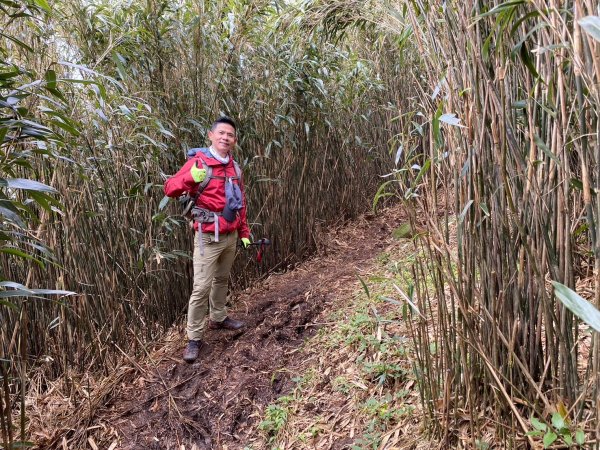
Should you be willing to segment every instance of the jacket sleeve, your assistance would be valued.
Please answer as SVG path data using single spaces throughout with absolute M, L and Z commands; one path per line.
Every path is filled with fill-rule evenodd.
M 192 166 L 196 163 L 197 159 L 195 158 L 187 161 L 179 171 L 165 182 L 164 187 L 164 194 L 170 197 L 178 197 L 184 194 L 193 192 L 197 184 L 193 179 L 190 172 Z
M 247 220 L 246 207 L 247 205 L 244 185 L 241 176 L 239 181 L 243 199 L 242 203 L 242 207 L 239 214 L 240 216 L 240 221 L 238 229 L 238 236 L 241 240 L 241 238 L 250 238 L 250 231 Z

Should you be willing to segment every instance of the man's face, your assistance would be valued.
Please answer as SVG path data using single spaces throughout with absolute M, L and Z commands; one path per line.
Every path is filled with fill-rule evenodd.
M 224 123 L 218 123 L 214 130 L 209 130 L 208 136 L 213 148 L 223 156 L 224 156 L 233 149 L 237 140 L 235 129 L 231 125 Z

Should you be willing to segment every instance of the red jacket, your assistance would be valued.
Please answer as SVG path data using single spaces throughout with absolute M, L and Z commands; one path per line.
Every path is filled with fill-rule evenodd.
M 190 158 L 176 174 L 165 182 L 164 187 L 165 194 L 170 197 L 178 197 L 186 193 L 196 195 L 198 183 L 193 180 L 190 171 L 192 167 L 198 161 L 198 166 L 202 167 L 201 160 L 208 166 L 212 167 L 212 177 L 237 177 L 231 154 L 229 162 L 225 165 L 216 159 L 207 156 L 199 150 L 194 157 Z M 201 208 L 220 213 L 225 208 L 225 180 L 220 178 L 212 178 L 196 201 L 196 205 Z M 219 234 L 225 234 L 237 230 L 240 238 L 250 238 L 250 233 L 246 216 L 246 201 L 242 179 L 234 179 L 233 182 L 238 184 L 242 193 L 242 206 L 233 222 L 229 222 L 219 215 Z M 206 233 L 215 233 L 215 223 L 202 223 L 202 231 Z M 198 224 L 194 222 L 194 227 L 197 231 Z

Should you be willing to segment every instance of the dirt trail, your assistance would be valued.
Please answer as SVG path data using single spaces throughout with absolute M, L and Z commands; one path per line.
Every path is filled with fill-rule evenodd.
M 273 275 L 254 289 L 241 293 L 230 310 L 231 316 L 246 321 L 248 327 L 242 331 L 206 330 L 205 345 L 197 362 L 191 365 L 182 362 L 181 355 L 185 343 L 183 329 L 174 332 L 170 343 L 152 355 L 153 364 L 147 364 L 142 368 L 145 374 L 134 383 L 122 389 L 101 414 L 100 421 L 116 431 L 119 442 L 118 449 L 180 449 L 182 444 L 187 449 L 241 449 L 256 436 L 260 410 L 291 388 L 290 373 L 285 367 L 301 367 L 301 352 L 297 351 L 305 340 L 319 328 L 319 315 L 348 293 L 348 288 L 356 289 L 357 273 L 361 273 L 366 263 L 391 242 L 391 233 L 401 222 L 399 212 L 388 211 L 376 217 L 368 216 L 348 227 L 331 231 L 318 256 L 285 274 Z

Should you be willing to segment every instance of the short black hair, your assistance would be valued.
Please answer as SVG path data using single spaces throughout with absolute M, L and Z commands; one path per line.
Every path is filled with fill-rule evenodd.
M 219 124 L 227 124 L 233 127 L 237 134 L 237 128 L 235 122 L 230 118 L 226 116 L 222 116 L 220 117 L 214 121 L 211 127 L 211 131 L 214 131 Z

